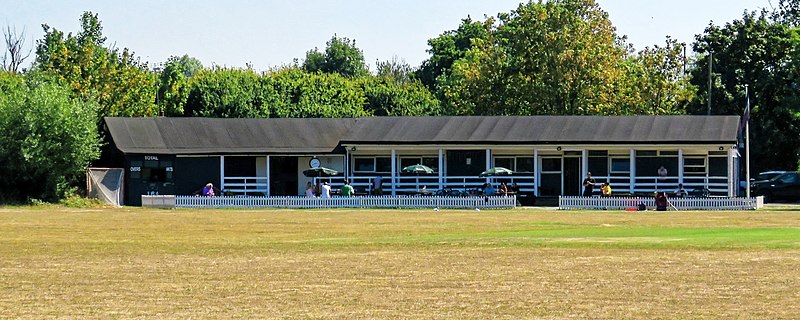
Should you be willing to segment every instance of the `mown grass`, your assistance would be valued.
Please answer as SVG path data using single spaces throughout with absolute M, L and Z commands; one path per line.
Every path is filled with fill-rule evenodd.
M 611 211 L 561 211 L 524 209 L 495 211 L 369 210 L 152 210 L 137 208 L 107 209 L 70 209 L 55 207 L 0 207 L 0 318 L 448 318 L 790 318 L 800 313 L 800 292 L 800 211 L 631 213 Z

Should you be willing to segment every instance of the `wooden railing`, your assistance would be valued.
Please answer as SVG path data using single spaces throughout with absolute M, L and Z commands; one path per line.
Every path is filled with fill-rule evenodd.
M 516 207 L 516 196 L 466 197 L 420 196 L 374 196 L 319 198 L 305 197 L 260 197 L 238 196 L 202 197 L 196 196 L 175 196 L 175 206 L 181 208 L 438 208 L 485 209 L 506 209 Z
M 688 198 L 669 198 L 668 210 L 753 210 L 762 208 L 764 204 L 763 197 L 747 198 L 706 197 Z M 589 197 L 559 196 L 559 209 L 589 209 L 612 210 L 625 210 L 631 208 L 637 208 L 639 204 L 644 204 L 650 210 L 655 210 L 655 201 L 654 197 Z

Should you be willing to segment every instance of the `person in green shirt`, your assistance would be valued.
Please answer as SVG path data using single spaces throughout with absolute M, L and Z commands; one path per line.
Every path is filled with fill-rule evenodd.
M 352 196 L 354 190 L 349 181 L 345 181 L 345 183 L 343 187 L 342 185 L 340 192 L 341 192 L 341 196 L 343 196 L 347 197 Z

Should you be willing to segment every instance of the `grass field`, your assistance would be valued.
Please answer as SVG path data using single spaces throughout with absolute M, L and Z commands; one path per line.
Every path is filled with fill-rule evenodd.
M 610 211 L 563 211 L 524 209 L 491 211 L 341 210 L 188 210 L 27 208 L 0 207 L 0 318 L 255 318 L 340 319 L 403 318 L 443 319 L 598 318 L 747 318 L 777 319 L 799 317 L 800 305 L 800 211 L 631 213 Z

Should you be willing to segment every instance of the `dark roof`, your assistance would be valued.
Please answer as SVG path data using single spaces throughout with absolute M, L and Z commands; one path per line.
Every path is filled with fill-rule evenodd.
M 359 118 L 355 127 L 341 139 L 343 144 L 439 144 L 443 143 L 488 144 L 554 144 L 570 143 L 574 144 L 591 143 L 596 144 L 671 143 L 690 144 L 713 143 L 730 143 L 736 141 L 739 116 L 470 116 L 466 117 L 381 117 Z
M 105 118 L 107 126 L 116 147 L 124 153 L 178 154 L 302 153 L 332 153 L 340 144 L 590 144 L 645 144 L 649 143 L 700 144 L 736 142 L 739 116 L 469 116 L 465 117 L 370 117 L 354 119 L 275 119 L 167 118 Z
M 195 117 L 191 118 L 126 118 L 108 117 L 104 119 L 116 147 L 124 153 L 177 154 L 262 153 L 331 153 L 339 144 L 340 138 L 346 134 L 355 123 L 355 119 L 228 119 Z

